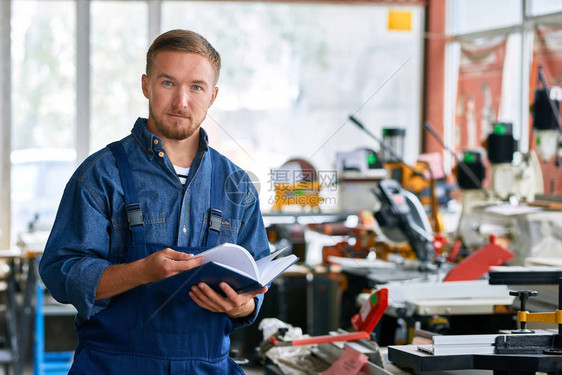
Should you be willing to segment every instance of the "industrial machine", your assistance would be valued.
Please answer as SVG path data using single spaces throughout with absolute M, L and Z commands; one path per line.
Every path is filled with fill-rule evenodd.
M 339 189 L 338 188 L 340 210 L 349 211 L 358 211 L 373 207 L 375 203 L 375 198 L 372 193 L 372 190 L 380 180 L 384 179 L 387 175 L 386 171 L 382 166 L 381 159 L 377 153 L 373 150 L 365 148 L 352 151 L 336 153 L 336 164 L 337 168 Z
M 535 353 L 562 356 L 562 269 L 554 267 L 496 267 L 490 273 L 490 284 L 529 285 L 558 285 L 558 298 L 557 309 L 553 312 L 527 312 L 527 302 L 530 297 L 537 296 L 538 292 L 534 290 L 510 290 L 510 295 L 517 296 L 520 301 L 520 307 L 517 318 L 520 325 L 519 329 L 512 331 L 512 335 L 497 338 L 495 342 L 495 352 L 502 354 L 530 354 Z M 557 324 L 557 334 L 540 333 L 526 327 L 529 322 Z M 521 334 L 528 334 L 522 338 Z
M 371 211 L 361 210 L 359 214 L 357 226 L 351 228 L 343 224 L 327 224 L 320 227 L 314 225 L 313 229 L 329 235 L 346 235 L 355 237 L 353 242 L 345 241 L 339 242 L 333 245 L 323 247 L 323 263 L 328 264 L 330 257 L 366 258 L 371 250 L 375 250 L 378 259 L 388 260 L 388 253 L 398 254 L 404 259 L 416 260 L 421 271 L 428 271 L 435 255 L 434 234 L 428 218 L 423 206 L 417 196 L 401 187 L 396 180 L 381 180 L 371 192 L 376 198 L 374 216 Z
M 338 342 L 354 341 L 364 339 L 369 339 L 373 330 L 388 307 L 388 291 L 385 287 L 374 292 L 363 304 L 359 313 L 352 317 L 351 322 L 357 332 L 334 334 L 310 337 L 291 340 L 284 340 L 283 337 L 284 332 L 282 331 L 270 337 L 269 342 L 274 346 L 295 346 L 319 344 Z
M 512 124 L 507 122 L 496 122 L 493 126 L 493 132 L 487 137 L 487 146 L 488 156 L 491 166 L 491 188 L 495 195 L 502 200 L 506 200 L 512 196 L 519 198 L 523 198 L 528 202 L 534 201 L 535 195 L 543 193 L 543 182 L 541 168 L 536 154 L 532 151 L 523 156 L 523 160 L 520 163 L 514 164 L 514 155 L 517 150 L 517 142 L 513 136 Z
M 539 83 L 543 86 L 535 90 L 535 98 L 533 112 L 533 129 L 535 133 L 536 143 L 536 149 L 538 154 L 544 162 L 550 161 L 553 156 L 556 157 L 556 164 L 561 167 L 560 154 L 560 133 L 561 129 L 559 117 L 559 103 L 562 96 L 562 90 L 557 87 L 549 88 L 541 65 L 538 70 Z
M 489 167 L 487 166 L 484 149 L 463 150 L 460 157 L 445 145 L 439 135 L 427 122 L 423 125 L 456 160 L 457 181 L 462 194 L 462 210 L 457 227 L 456 237 L 460 239 L 464 248 L 475 250 L 485 245 L 492 234 L 509 241 L 509 249 L 517 253 L 514 262 L 523 263 L 525 252 L 516 251 L 523 246 L 519 242 L 523 240 L 527 253 L 534 244 L 543 240 L 542 235 L 521 234 L 527 228 L 538 228 L 535 223 L 526 223 L 529 214 L 537 213 L 532 219 L 544 221 L 547 227 L 551 219 L 543 218 L 538 208 L 525 204 L 520 204 L 520 198 L 533 202 L 536 195 L 542 192 L 541 168 L 534 151 L 522 156 L 521 162 L 516 160 L 519 154 L 515 152 L 517 145 L 512 133 L 512 125 L 508 123 L 496 122 L 487 142 Z M 484 185 L 487 171 L 490 172 L 491 188 L 485 190 Z M 532 232 L 548 233 L 539 228 Z
M 395 242 L 409 242 L 418 259 L 420 270 L 427 270 L 432 262 L 435 253 L 435 249 L 433 243 L 433 231 L 423 207 L 415 195 L 401 187 L 399 183 L 393 180 L 383 180 L 378 185 L 374 192 L 378 199 L 381 205 L 375 214 L 375 218 L 386 237 Z
M 534 285 L 557 284 L 559 289 L 558 308 L 555 312 L 541 313 L 531 313 L 526 310 L 526 300 L 537 292 L 528 290 L 511 291 L 510 295 L 520 297 L 522 310 L 517 313 L 521 328 L 510 333 L 494 333 L 478 335 L 433 336 L 433 345 L 410 345 L 389 347 L 389 360 L 417 371 L 445 371 L 466 369 L 491 370 L 496 374 L 533 374 L 538 373 L 561 374 L 562 368 L 562 269 L 551 267 L 535 267 L 531 268 L 511 267 L 496 267 L 490 273 L 489 284 L 504 285 Z M 557 323 L 558 329 L 556 333 L 549 330 L 543 330 L 536 332 L 527 329 L 526 322 Z
M 434 181 L 432 170 L 427 162 L 419 160 L 411 166 L 405 163 L 403 159 L 404 151 L 406 130 L 402 128 L 382 128 L 382 139 L 381 143 L 383 151 L 382 155 L 384 168 L 388 173 L 389 177 L 399 182 L 403 188 L 412 192 L 418 196 L 424 205 L 437 204 L 437 200 L 432 200 L 432 195 L 428 196 L 424 194 L 429 189 L 433 195 L 435 188 L 435 179 Z M 435 213 L 437 212 L 435 207 Z
M 342 374 L 342 361 L 348 366 L 349 356 L 365 356 L 358 366 L 369 374 L 384 375 L 391 375 L 384 368 L 383 359 L 376 342 L 373 330 L 383 315 L 388 306 L 388 289 L 381 288 L 372 293 L 364 302 L 360 311 L 350 320 L 356 332 L 347 332 L 341 329 L 328 335 L 303 337 L 302 330 L 272 319 L 263 325 L 264 339 L 260 345 L 260 353 L 264 358 L 268 368 L 273 367 L 275 374 L 304 373 Z
M 421 203 L 430 205 L 431 213 L 432 228 L 436 231 L 444 226 L 438 212 L 438 199 L 436 193 L 436 184 L 429 163 L 423 161 L 419 161 L 413 166 L 407 164 L 392 146 L 403 148 L 403 138 L 404 134 L 403 129 L 387 129 L 383 132 L 387 140 L 390 140 L 391 144 L 387 144 L 384 139 L 380 139 L 370 131 L 357 119 L 352 115 L 349 117 L 350 121 L 356 125 L 369 136 L 379 143 L 380 147 L 383 149 L 386 161 L 383 165 L 388 173 L 389 177 L 397 181 L 406 189 L 418 195 L 420 199 L 423 192 L 429 191 L 429 199 L 425 199 Z

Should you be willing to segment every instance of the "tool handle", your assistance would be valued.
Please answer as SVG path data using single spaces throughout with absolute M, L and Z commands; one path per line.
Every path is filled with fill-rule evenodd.
M 269 342 L 275 346 L 299 346 L 337 342 L 354 341 L 362 339 L 366 339 L 370 337 L 370 335 L 368 332 L 360 331 L 361 332 L 356 332 L 344 334 L 318 336 L 306 338 L 299 339 L 291 341 L 287 341 L 279 340 L 273 336 L 269 338 Z
M 352 341 L 369 338 L 370 334 L 366 332 L 360 331 L 346 334 L 328 335 L 319 336 L 313 337 L 294 340 L 292 341 L 292 345 L 295 346 L 318 344 L 330 343 L 335 342 Z

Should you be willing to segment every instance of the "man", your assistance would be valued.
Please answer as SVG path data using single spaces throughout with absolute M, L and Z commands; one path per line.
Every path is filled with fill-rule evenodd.
M 206 133 L 200 126 L 218 93 L 217 83 L 220 69 L 220 56 L 201 35 L 185 30 L 173 30 L 159 36 L 148 49 L 146 72 L 142 77 L 142 90 L 149 103 L 149 119 L 138 118 L 130 135 L 91 155 L 76 171 L 67 185 L 39 268 L 42 279 L 54 298 L 63 303 L 72 303 L 77 309 L 76 327 L 79 340 L 70 374 L 239 374 L 244 372 L 229 358 L 229 334 L 236 328 L 251 324 L 257 316 L 266 288 L 239 295 L 225 283 L 220 284 L 221 294 L 202 283 L 166 295 L 155 288 L 153 282 L 199 266 L 203 258 L 194 258 L 193 254 L 225 242 L 237 243 L 247 249 L 257 260 L 270 252 L 255 190 L 247 175 L 226 158 L 208 146 Z

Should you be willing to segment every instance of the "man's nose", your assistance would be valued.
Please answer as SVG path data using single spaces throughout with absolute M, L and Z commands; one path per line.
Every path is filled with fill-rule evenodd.
M 173 103 L 174 107 L 182 108 L 187 107 L 188 104 L 190 99 L 188 92 L 184 89 L 179 87 L 174 98 L 174 102 Z

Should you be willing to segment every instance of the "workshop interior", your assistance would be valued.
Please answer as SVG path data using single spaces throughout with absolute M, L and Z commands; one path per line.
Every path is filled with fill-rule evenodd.
M 76 167 L 92 153 L 129 134 L 136 117 L 147 117 L 148 105 L 140 87 L 147 50 L 154 38 L 166 30 L 186 28 L 204 35 L 223 57 L 218 96 L 202 124 L 212 146 L 246 171 L 257 191 L 270 249 L 299 259 L 271 282 L 255 323 L 231 333 L 230 357 L 249 375 L 352 374 L 492 374 L 497 375 L 562 374 L 562 50 L 562 2 L 558 0 L 221 0 L 1 0 L 0 11 L 0 373 L 19 375 L 68 374 L 77 342 L 74 306 L 56 302 L 43 283 L 37 269 L 64 189 Z

